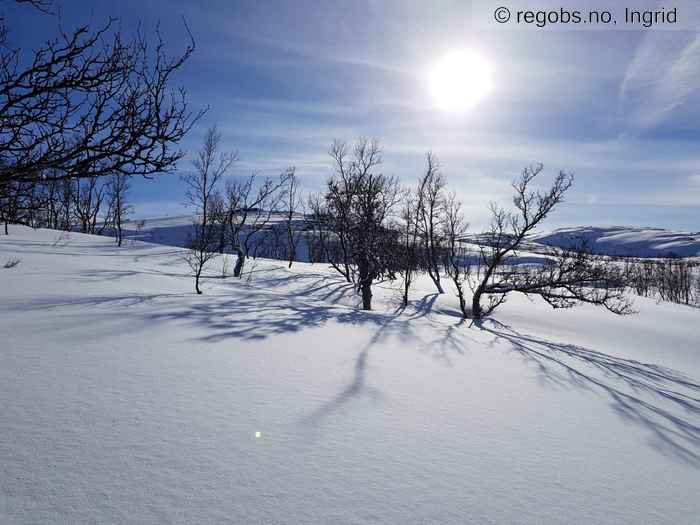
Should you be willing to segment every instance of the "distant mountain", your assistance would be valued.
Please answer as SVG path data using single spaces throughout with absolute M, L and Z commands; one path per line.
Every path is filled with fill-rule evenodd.
M 176 246 L 185 246 L 189 237 L 192 233 L 193 223 L 196 219 L 195 214 L 188 214 L 186 215 L 180 215 L 164 217 L 141 219 L 133 219 L 126 222 L 124 226 L 127 237 L 138 240 L 160 244 Z
M 671 256 L 686 257 L 700 256 L 700 233 L 676 232 L 658 228 L 642 228 L 616 226 L 612 227 L 585 227 L 563 228 L 536 236 L 531 240 L 550 246 L 565 248 L 579 246 L 583 240 L 592 251 L 599 254 L 638 257 L 667 257 Z

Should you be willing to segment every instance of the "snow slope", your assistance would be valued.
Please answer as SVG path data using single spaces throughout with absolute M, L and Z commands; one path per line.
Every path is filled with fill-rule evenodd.
M 700 256 L 700 233 L 676 232 L 655 228 L 613 227 L 578 227 L 558 229 L 538 236 L 532 240 L 547 245 L 565 248 L 579 246 L 583 240 L 594 253 L 610 255 L 641 257 L 665 257 L 670 256 L 691 257 Z
M 639 299 L 637 316 L 620 318 L 589 306 L 554 312 L 541 302 L 513 297 L 492 320 L 478 326 L 459 321 L 452 293 L 437 297 L 426 282 L 420 282 L 408 309 L 398 309 L 399 293 L 395 288 L 377 287 L 374 312 L 359 312 L 351 287 L 321 265 L 295 264 L 291 271 L 276 261 L 256 261 L 242 280 L 221 279 L 221 262 L 212 267 L 203 296 L 195 296 L 178 248 L 134 242 L 119 250 L 106 238 L 16 227 L 0 243 L 0 523 L 66 523 L 469 524 L 697 524 L 700 513 L 700 335 L 697 309 Z M 1 268 L 13 256 L 22 260 L 14 269 Z

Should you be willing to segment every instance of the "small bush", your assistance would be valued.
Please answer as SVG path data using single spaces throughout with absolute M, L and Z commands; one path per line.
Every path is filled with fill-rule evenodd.
M 628 284 L 639 296 L 652 297 L 662 301 L 672 302 L 682 304 L 700 306 L 700 264 L 688 259 L 669 258 L 658 260 L 653 259 L 647 260 L 626 260 L 625 265 L 625 271 Z

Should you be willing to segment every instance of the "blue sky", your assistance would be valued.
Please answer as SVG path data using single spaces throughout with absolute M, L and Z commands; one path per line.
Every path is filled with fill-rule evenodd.
M 574 173 L 577 181 L 567 201 L 550 220 L 548 226 L 621 224 L 700 230 L 700 34 L 696 31 L 494 31 L 473 29 L 471 4 L 467 1 L 356 0 L 352 1 L 196 1 L 133 0 L 79 2 L 58 1 L 64 27 L 117 16 L 126 34 L 140 21 L 146 33 L 158 23 L 171 51 L 177 52 L 187 43 L 181 17 L 185 16 L 197 40 L 197 50 L 176 80 L 188 90 L 192 106 L 212 108 L 181 146 L 194 152 L 207 126 L 217 123 L 229 150 L 238 150 L 241 159 L 233 176 L 257 171 L 270 175 L 294 164 L 306 190 L 319 189 L 332 169 L 326 152 L 333 138 L 378 137 L 384 148 L 384 172 L 399 176 L 405 183 L 414 183 L 423 168 L 425 151 L 431 150 L 440 158 L 446 177 L 465 203 L 468 218 L 477 229 L 487 218 L 488 201 L 509 202 L 509 183 L 524 166 L 538 161 L 545 164 L 545 178 L 563 169 Z M 437 110 L 428 90 L 428 78 L 432 65 L 453 49 L 473 49 L 491 64 L 494 89 L 469 112 L 457 114 Z M 134 183 L 133 197 L 139 217 L 181 213 L 184 189 L 177 175 Z M 55 34 L 57 20 L 6 3 L 12 42 L 30 47 Z M 187 170 L 190 163 L 184 159 L 179 168 Z

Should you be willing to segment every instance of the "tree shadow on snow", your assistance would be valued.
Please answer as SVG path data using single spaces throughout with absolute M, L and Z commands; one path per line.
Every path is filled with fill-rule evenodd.
M 157 311 L 133 311 L 143 327 L 152 326 L 152 322 L 183 323 L 201 328 L 201 335 L 194 337 L 198 342 L 247 341 L 262 341 L 275 335 L 300 333 L 330 323 L 371 326 L 376 329 L 370 339 L 357 352 L 350 381 L 303 420 L 316 425 L 361 394 L 381 399 L 380 389 L 366 385 L 366 374 L 372 348 L 388 336 L 398 338 L 400 345 L 420 349 L 449 365 L 453 355 L 463 354 L 471 334 L 464 320 L 450 311 L 436 308 L 437 294 L 429 294 L 405 308 L 398 308 L 392 313 L 368 312 L 333 304 L 354 293 L 353 286 L 340 279 L 321 274 L 274 276 L 260 271 L 261 278 L 241 287 L 239 280 L 231 281 L 237 292 L 232 297 L 225 288 L 201 297 L 190 294 L 140 294 L 84 298 L 62 297 L 21 305 L 8 305 L 8 309 L 54 308 L 86 305 L 118 308 L 122 316 L 111 316 L 119 320 L 126 317 L 125 307 L 137 307 L 144 303 L 158 302 Z M 654 435 L 653 445 L 661 452 L 681 459 L 696 468 L 700 467 L 700 384 L 668 368 L 610 355 L 577 345 L 560 343 L 519 332 L 493 319 L 471 324 L 494 337 L 491 346 L 505 340 L 511 348 L 537 367 L 544 379 L 604 393 L 611 401 L 613 408 L 628 421 L 646 428 Z M 430 330 L 415 331 L 417 320 L 430 324 Z M 132 275 L 130 271 L 116 272 L 109 278 L 118 279 Z M 308 344 L 314 346 L 314 333 L 308 332 Z M 428 341 L 421 339 L 427 334 L 436 334 Z
M 626 420 L 650 430 L 654 438 L 652 444 L 660 452 L 680 459 L 696 468 L 700 467 L 700 384 L 666 367 L 614 356 L 573 344 L 556 343 L 545 339 L 520 333 L 503 323 L 492 319 L 472 324 L 478 328 L 495 336 L 494 343 L 500 340 L 508 342 L 513 349 L 536 366 L 546 379 L 604 393 L 608 396 L 615 411 Z
M 377 400 L 382 398 L 380 389 L 366 385 L 366 372 L 372 348 L 389 336 L 395 337 L 405 344 L 420 345 L 430 349 L 440 359 L 449 360 L 447 355 L 450 350 L 462 351 L 456 340 L 456 326 L 448 326 L 445 335 L 433 341 L 422 342 L 414 330 L 414 320 L 425 315 L 425 311 L 419 308 L 414 315 L 403 315 L 399 311 L 392 313 L 368 312 L 306 298 L 308 288 L 283 296 L 259 290 L 253 287 L 241 287 L 234 298 L 226 296 L 209 296 L 207 301 L 199 301 L 148 315 L 148 322 L 182 322 L 200 327 L 205 334 L 195 337 L 198 342 L 217 343 L 228 341 L 263 341 L 275 335 L 299 333 L 319 327 L 329 322 L 353 325 L 369 325 L 376 328 L 371 337 L 356 353 L 351 380 L 335 395 L 301 420 L 306 424 L 317 425 L 355 398 L 365 395 Z M 314 281 L 310 286 L 318 297 L 325 298 L 347 293 L 347 284 L 336 281 L 335 285 Z M 308 345 L 314 346 L 314 333 L 308 333 Z
M 251 286 L 238 288 L 235 296 L 221 294 L 201 296 L 205 299 L 185 304 L 179 303 L 173 308 L 162 308 L 160 312 L 145 314 L 150 321 L 175 321 L 184 322 L 203 328 L 206 334 L 196 337 L 196 341 L 209 342 L 218 342 L 228 340 L 260 341 L 276 335 L 295 333 L 321 326 L 330 321 L 342 324 L 367 324 L 380 326 L 386 322 L 388 315 L 373 311 L 369 312 L 358 310 L 344 306 L 329 304 L 314 298 L 305 297 L 304 291 L 280 294 L 267 292 Z M 403 337 L 410 337 L 411 329 L 407 320 L 396 326 L 396 333 L 401 332 Z M 340 283 L 339 288 L 344 289 L 344 285 Z
M 376 400 L 381 398 L 381 392 L 379 389 L 366 386 L 365 379 L 369 352 L 373 346 L 379 342 L 384 337 L 389 326 L 396 316 L 387 316 L 373 336 L 361 350 L 355 360 L 352 379 L 349 383 L 332 398 L 324 403 L 310 414 L 302 419 L 302 423 L 307 423 L 313 425 L 318 425 L 348 402 L 364 393 Z

